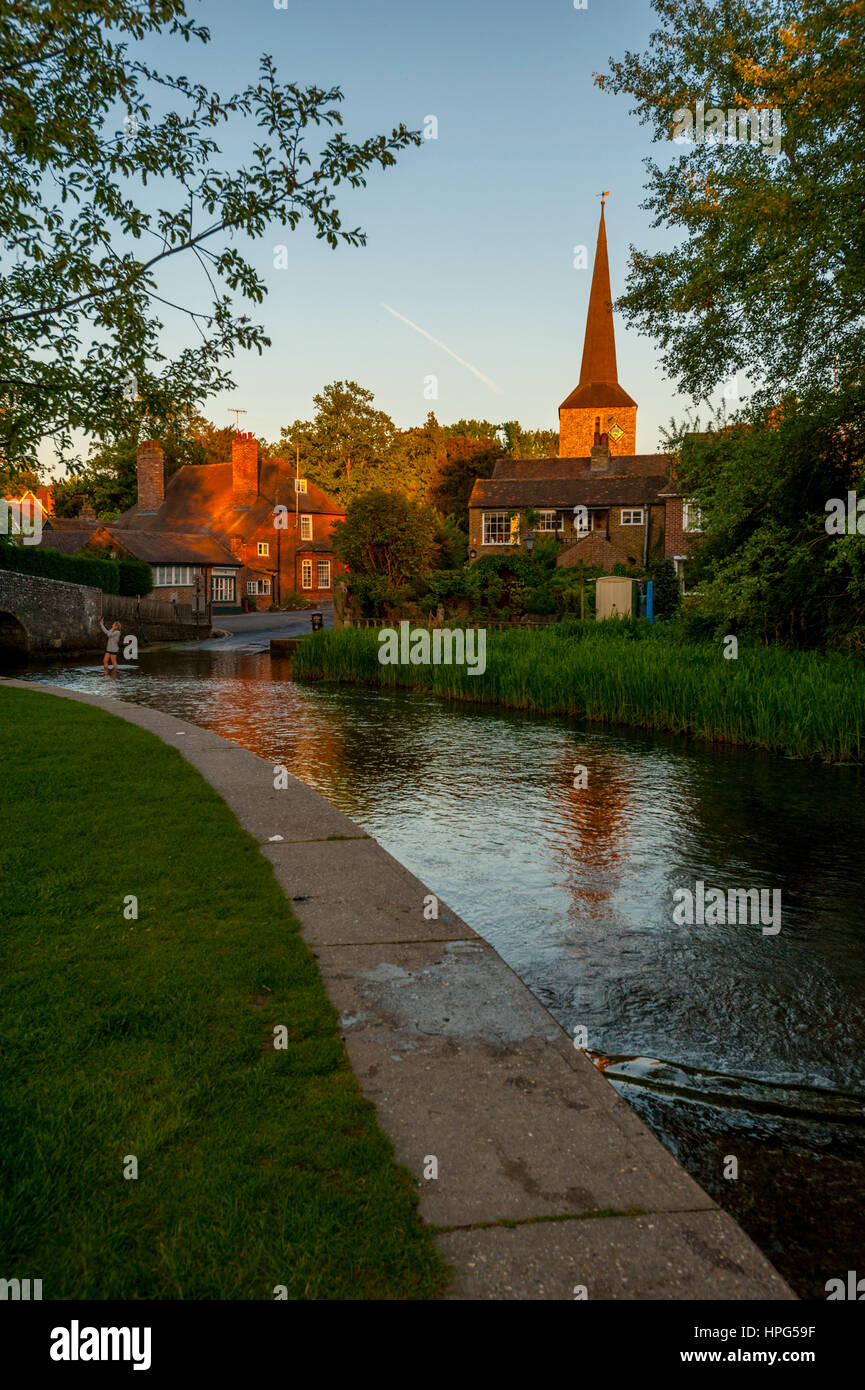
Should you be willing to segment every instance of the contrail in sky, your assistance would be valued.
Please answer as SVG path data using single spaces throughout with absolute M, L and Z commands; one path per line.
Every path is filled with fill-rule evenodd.
M 395 317 L 403 322 L 447 353 L 461 365 L 465 367 L 486 384 L 497 394 L 503 394 L 503 390 L 495 382 L 457 354 L 453 350 L 415 323 L 388 305 L 383 302 L 382 306 Z

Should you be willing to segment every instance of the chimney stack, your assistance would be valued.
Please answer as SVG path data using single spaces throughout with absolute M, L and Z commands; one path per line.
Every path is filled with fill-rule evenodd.
M 590 472 L 603 472 L 608 471 L 610 464 L 610 456 L 609 437 L 607 433 L 600 430 L 600 418 L 596 416 L 593 443 L 590 458 Z
M 137 485 L 139 510 L 146 512 L 156 512 L 164 499 L 164 453 L 157 441 L 150 440 L 145 442 L 139 447 L 137 455 Z
M 252 432 L 244 434 L 238 433 L 232 443 L 232 473 L 233 505 L 238 508 L 247 508 L 253 506 L 259 494 L 258 444 Z

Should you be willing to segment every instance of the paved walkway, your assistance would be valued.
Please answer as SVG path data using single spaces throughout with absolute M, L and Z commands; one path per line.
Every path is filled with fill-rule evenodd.
M 39 690 L 94 704 L 149 730 L 180 750 L 226 800 L 242 826 L 256 837 L 298 915 L 341 1021 L 349 1058 L 400 1161 L 417 1179 L 422 1217 L 440 1229 L 437 1242 L 457 1273 L 449 1296 L 456 1299 L 572 1300 L 577 1285 L 592 1299 L 792 1299 L 788 1286 L 744 1233 L 684 1171 L 493 949 L 441 902 L 435 919 L 428 889 L 332 804 L 295 778 L 285 790 L 274 790 L 272 765 L 218 735 L 159 711 L 40 685 Z M 33 691 L 30 681 L 9 683 Z
M 324 628 L 333 628 L 333 602 L 320 604 L 315 610 L 299 610 L 278 613 L 260 612 L 236 615 L 218 616 L 213 626 L 228 633 L 227 637 L 212 637 L 194 644 L 197 650 L 218 650 L 228 648 L 252 651 L 268 651 L 272 638 L 283 638 L 297 636 L 311 632 L 311 615 L 313 611 L 322 612 Z

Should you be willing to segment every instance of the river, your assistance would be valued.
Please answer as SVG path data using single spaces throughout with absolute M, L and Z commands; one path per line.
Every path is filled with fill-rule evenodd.
M 823 767 L 689 741 L 496 710 L 449 705 L 423 694 L 291 681 L 289 667 L 262 651 L 230 650 L 163 649 L 146 652 L 111 685 L 114 697 L 154 706 L 214 730 L 294 772 L 365 828 L 491 943 L 570 1033 L 583 1026 L 596 1063 L 699 1182 L 739 1221 L 803 1297 L 825 1298 L 825 1282 L 861 1265 L 865 1182 L 865 898 L 863 768 Z M 672 893 L 699 880 L 712 887 L 781 889 L 781 931 L 770 935 L 758 925 L 676 925 Z M 102 669 L 77 663 L 13 672 L 87 692 L 105 691 Z

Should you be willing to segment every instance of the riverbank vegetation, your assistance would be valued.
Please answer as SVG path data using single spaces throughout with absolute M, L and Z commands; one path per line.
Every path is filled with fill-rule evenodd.
M 379 662 L 378 630 L 363 628 L 319 633 L 301 644 L 293 659 L 293 672 L 299 679 L 323 679 L 425 690 L 452 700 L 495 704 L 544 714 L 572 716 L 606 724 L 620 724 L 774 751 L 788 756 L 841 762 L 865 760 L 865 671 L 858 658 L 739 643 L 735 659 L 724 655 L 733 648 L 723 640 L 694 641 L 679 622 L 652 625 L 637 619 L 614 619 L 601 623 L 568 619 L 545 628 L 487 632 L 486 672 L 471 676 L 464 665 L 384 665 Z
M 45 1299 L 271 1299 L 280 1284 L 291 1299 L 390 1299 L 431 1297 L 441 1288 L 446 1269 L 417 1213 L 413 1180 L 399 1167 L 353 1074 L 320 975 L 270 867 L 221 799 L 180 755 L 148 732 L 93 707 L 34 691 L 0 689 L 0 715 L 5 733 L 2 848 L 4 969 L 0 1231 L 4 1277 L 41 1277 Z M 275 1025 L 287 1026 L 287 1048 L 273 1050 Z

